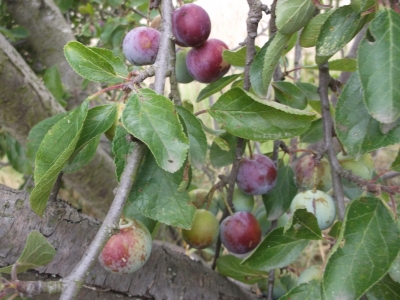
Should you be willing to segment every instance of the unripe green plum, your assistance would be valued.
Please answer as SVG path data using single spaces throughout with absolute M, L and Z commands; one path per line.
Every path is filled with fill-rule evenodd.
M 352 172 L 354 174 L 363 178 L 363 179 L 370 180 L 372 176 L 374 169 L 374 163 L 372 158 L 370 154 L 365 154 L 360 157 L 361 158 L 356 159 L 352 156 L 348 155 L 345 156 L 341 154 L 340 153 L 337 157 L 341 166 L 345 169 Z
M 190 74 L 187 68 L 186 63 L 186 58 L 190 48 L 178 48 L 176 52 L 176 58 L 175 71 L 176 79 L 178 83 L 189 83 L 193 81 L 194 79 Z
M 182 229 L 182 236 L 185 242 L 194 248 L 199 249 L 203 249 L 209 246 L 214 243 L 218 236 L 219 230 L 219 223 L 215 216 L 210 212 L 204 209 L 197 209 L 192 224 L 191 230 Z
M 207 197 L 208 191 L 203 189 L 194 189 L 196 190 L 191 190 L 189 193 L 190 200 L 193 205 L 197 208 L 199 209 L 201 208 L 206 209 L 208 204 L 207 201 Z M 217 214 L 219 209 L 218 200 L 215 194 L 214 194 L 212 199 L 210 203 L 209 210 L 211 212 L 215 215 Z
M 312 190 L 308 190 L 297 194 L 292 201 L 290 209 L 293 214 L 295 210 L 301 208 L 306 208 L 307 211 L 314 214 L 318 222 L 319 228 L 322 230 L 329 228 L 333 223 L 336 217 L 336 209 L 335 204 L 331 196 L 323 192 L 318 190 L 314 191 Z
M 117 126 L 117 125 L 122 124 L 120 121 L 120 119 L 122 115 L 122 113 L 125 107 L 125 103 L 121 102 L 120 101 L 117 105 L 117 112 L 116 117 L 113 124 L 112 125 L 105 133 L 106 137 L 111 141 L 114 139 L 115 133 Z
M 272 221 L 268 220 L 267 217 L 267 213 L 265 209 L 264 209 L 255 214 L 255 215 L 260 224 L 260 225 L 262 229 L 262 235 L 265 236 L 269 231 L 271 227 L 272 223 Z M 277 228 L 285 226 L 289 219 L 286 213 L 283 213 L 277 220 Z
M 321 267 L 316 265 L 314 265 L 304 270 L 300 275 L 298 279 L 298 283 L 297 284 L 299 285 L 303 283 L 306 283 L 312 280 L 318 280 L 320 279 L 322 274 L 321 269 Z
M 254 196 L 252 195 L 247 194 L 243 192 L 237 187 L 235 187 L 234 190 L 233 197 L 232 201 L 235 209 L 235 211 L 245 211 L 250 212 L 253 210 L 255 201 L 254 200 Z
M 331 170 L 329 163 L 325 158 L 321 159 L 321 160 L 317 166 L 315 166 L 315 161 L 313 155 L 307 155 L 300 159 L 297 164 L 295 168 L 295 178 L 296 184 L 300 190 L 305 190 L 314 189 L 314 187 L 319 190 L 328 191 L 332 187 L 332 183 Z
M 274 300 L 280 298 L 297 285 L 297 280 L 298 278 L 296 274 L 283 270 L 284 274 L 280 274 L 281 270 L 276 268 L 275 273 L 274 283 L 272 297 Z M 258 283 L 258 286 L 263 295 L 267 296 L 268 294 L 268 282 L 269 281 L 265 280 Z
M 147 228 L 144 224 L 137 220 L 127 219 L 128 223 L 120 225 L 120 232 L 112 236 L 107 242 L 100 254 L 98 259 L 100 263 L 106 270 L 115 274 L 125 274 L 132 273 L 141 268 L 147 261 L 151 253 L 152 245 L 152 240 L 151 235 Z

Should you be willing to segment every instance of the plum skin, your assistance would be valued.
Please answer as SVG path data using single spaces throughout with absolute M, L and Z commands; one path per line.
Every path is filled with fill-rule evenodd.
M 184 49 L 179 47 L 176 51 L 176 58 L 175 71 L 176 81 L 179 83 L 189 83 L 193 81 L 194 79 L 190 74 L 187 68 L 186 64 L 186 60 L 187 54 L 190 50 L 189 48 Z
M 197 47 L 201 45 L 206 42 L 210 34 L 211 30 L 211 21 L 209 16 L 207 12 L 201 7 L 195 4 L 186 4 L 181 7 L 173 12 L 172 17 L 172 32 L 175 38 L 175 43 L 180 46 L 187 47 Z
M 248 194 L 254 195 L 258 195 L 265 194 L 271 190 L 276 184 L 277 178 L 277 169 L 273 161 L 267 156 L 258 154 L 254 154 L 252 158 L 243 158 L 240 163 L 238 172 L 236 182 L 239 188 L 244 192 Z
M 110 237 L 103 249 L 98 258 L 101 265 L 108 271 L 115 274 L 129 274 L 134 272 L 141 268 L 147 261 L 151 253 L 152 245 L 152 240 L 151 235 L 146 226 L 138 220 L 132 220 L 134 225 L 121 229 L 120 232 Z
M 332 197 L 322 191 L 316 190 L 308 190 L 297 194 L 292 201 L 290 208 L 292 212 L 299 208 L 306 208 L 308 212 L 313 213 L 317 219 L 319 227 L 322 230 L 329 228 L 333 223 L 336 217 L 336 209 L 334 201 Z
M 224 50 L 228 49 L 227 45 L 223 42 L 217 39 L 210 39 L 198 48 L 192 48 L 188 53 L 186 59 L 186 65 L 190 75 L 196 80 L 202 83 L 210 83 L 215 81 L 221 78 L 229 71 L 230 65 L 223 60 L 222 53 Z
M 192 224 L 191 230 L 182 229 L 182 236 L 185 242 L 186 242 L 191 246 L 197 249 L 203 249 L 209 246 L 215 242 L 218 236 L 219 230 L 219 223 L 215 216 L 210 212 L 204 209 L 197 209 Z
M 237 212 L 223 220 L 220 226 L 220 238 L 223 245 L 231 252 L 237 254 L 243 254 L 247 253 L 257 247 L 261 240 L 261 227 L 257 220 L 255 216 L 248 212 L 243 211 Z
M 157 56 L 160 43 L 160 39 L 161 35 L 159 31 L 155 29 L 151 28 L 143 27 L 137 27 L 128 32 L 124 39 L 123 44 L 123 51 L 124 55 L 129 62 L 134 65 L 138 66 L 149 65 L 154 64 Z
M 332 183 L 331 170 L 329 163 L 326 159 L 322 159 L 319 164 L 315 166 L 315 161 L 313 155 L 307 155 L 299 160 L 295 168 L 295 178 L 296 184 L 300 189 L 307 190 L 315 188 L 324 191 L 328 191 L 332 187 Z

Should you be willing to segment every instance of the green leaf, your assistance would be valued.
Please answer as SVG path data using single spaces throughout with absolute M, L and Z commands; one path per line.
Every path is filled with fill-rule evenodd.
M 98 145 L 99 145 L 101 136 L 99 134 L 98 136 L 90 140 L 79 153 L 75 156 L 73 160 L 68 163 L 63 169 L 63 172 L 68 173 L 72 173 L 77 171 L 90 162 L 94 156 L 96 152 Z
M 122 77 L 125 78 L 127 77 L 129 72 L 128 71 L 126 65 L 122 59 L 118 56 L 115 56 L 111 50 L 103 48 L 91 47 L 89 49 L 97 54 L 103 58 L 109 63 L 110 63 L 114 70 L 116 74 L 117 75 Z M 124 80 L 121 77 L 120 80 Z
M 313 16 L 315 9 L 315 7 L 312 0 L 281 0 L 277 2 L 276 9 L 276 25 L 279 31 L 284 34 L 292 34 L 298 31 L 305 26 L 308 22 Z
M 289 221 L 285 226 L 285 230 L 284 232 L 285 236 L 297 239 L 318 240 L 322 240 L 322 234 L 317 221 L 316 217 L 305 209 L 297 209 L 292 217 Z
M 344 298 L 349 299 L 358 299 L 375 284 L 383 278 L 390 268 L 399 251 L 400 247 L 399 229 L 393 219 L 391 214 L 379 198 L 365 197 L 361 197 L 354 200 L 348 205 L 341 233 L 339 239 L 334 247 L 326 265 L 323 277 L 323 292 L 327 300 Z
M 225 133 L 216 138 L 215 138 L 211 146 L 210 151 L 210 156 L 211 164 L 216 168 L 220 168 L 232 164 L 235 156 L 237 137 L 234 136 L 228 133 Z M 222 148 L 225 146 L 227 148 Z
M 138 94 L 132 94 L 129 98 L 122 115 L 122 123 L 129 132 L 148 146 L 160 167 L 169 172 L 175 172 L 180 169 L 186 159 L 186 155 L 189 147 L 187 138 L 179 121 L 178 116 L 174 110 L 174 105 L 169 99 L 161 95 L 159 95 L 148 89 L 141 89 Z
M 400 76 L 400 15 L 390 8 L 380 12 L 371 23 L 368 30 L 371 38 L 362 40 L 359 47 L 357 60 L 358 62 L 359 73 L 364 93 L 364 102 L 371 116 L 382 123 L 391 123 L 396 121 L 400 116 L 400 86 L 398 80 Z
M 273 101 L 262 100 L 251 94 L 239 88 L 233 88 L 220 97 L 216 103 L 210 108 L 209 112 L 225 130 L 234 135 L 247 139 L 261 141 L 277 139 L 288 138 L 299 135 L 307 130 L 314 116 L 313 114 L 304 111 L 291 108 Z
M 285 48 L 288 42 L 290 41 L 291 35 L 285 35 L 279 32 L 275 33 L 256 55 L 252 64 L 250 68 L 250 80 L 253 88 L 256 93 L 261 96 L 265 96 L 267 94 L 269 85 L 273 75 L 274 71 Z
M 47 133 L 56 123 L 67 115 L 67 112 L 64 112 L 43 120 L 35 125 L 30 131 L 27 140 L 27 155 L 30 160 L 32 165 L 34 165 L 37 152 L 41 143 L 43 139 Z
M 147 217 L 165 224 L 179 227 L 185 229 L 190 229 L 196 208 L 191 204 L 189 196 L 186 190 L 177 190 L 183 180 L 183 171 L 184 167 L 174 173 L 170 173 L 160 168 L 151 154 L 147 153 L 145 159 L 140 168 L 139 173 L 130 194 L 128 199 L 130 204 L 125 208 L 128 216 L 132 210 L 138 211 Z
M 335 10 L 328 18 L 323 25 L 320 31 L 316 45 L 317 64 L 320 64 L 328 60 L 328 58 L 344 47 L 347 43 L 351 41 L 361 28 L 362 22 L 361 14 L 355 12 L 350 5 L 345 5 Z M 325 59 L 321 58 L 325 57 Z
M 3 133 L 5 134 L 0 134 L 0 149 L 4 149 L 3 150 L 7 156 L 8 161 L 15 170 L 22 174 L 32 174 L 32 169 L 30 161 L 27 156 L 25 148 L 15 139 L 8 133 Z M 1 157 L 3 155 L 0 155 L 0 159 Z
M 349 155 L 358 156 L 379 148 L 390 145 L 395 144 L 400 142 L 400 126 L 396 127 L 385 134 L 382 133 L 379 122 L 372 118 L 368 113 L 363 102 L 363 94 L 358 72 L 354 72 L 350 77 L 339 98 L 336 108 L 335 118 L 336 130 L 337 135 L 341 142 L 346 148 Z
M 225 255 L 218 258 L 217 263 L 217 267 L 218 271 L 222 276 L 226 276 L 242 282 L 248 284 L 253 284 L 265 279 L 268 278 L 268 272 L 258 271 L 248 267 L 241 265 L 242 259 L 236 257 L 232 255 Z
M 397 154 L 396 158 L 395 159 L 390 168 L 391 170 L 395 171 L 400 172 L 400 150 Z
M 399 283 L 394 281 L 389 275 L 387 275 L 371 288 L 366 294 L 368 298 L 368 300 L 387 300 L 400 299 L 400 285 Z
M 322 296 L 321 286 L 320 282 L 316 280 L 313 280 L 307 283 L 301 284 L 291 290 L 286 294 L 282 297 L 278 299 L 282 300 L 316 300 L 323 299 Z
M 43 79 L 44 83 L 47 88 L 58 102 L 64 107 L 66 106 L 66 102 L 63 98 L 65 93 L 64 90 L 61 79 L 60 73 L 57 66 L 55 65 L 51 67 L 46 69 Z
M 262 197 L 267 213 L 268 220 L 274 220 L 278 219 L 281 215 L 287 211 L 290 206 L 291 202 L 297 193 L 297 187 L 294 181 L 294 172 L 290 166 L 284 166 L 279 168 L 277 174 L 278 174 L 276 186 L 268 193 L 262 195 Z
M 275 92 L 275 96 L 279 102 L 290 107 L 302 110 L 307 107 L 307 99 L 305 95 L 300 88 L 293 84 L 289 82 L 283 81 L 276 81 L 271 84 Z
M 398 283 L 400 283 L 400 251 L 397 256 L 388 273 L 393 280 Z
M 71 41 L 65 45 L 64 49 L 64 53 L 68 62 L 75 71 L 76 72 L 83 77 L 91 81 L 100 82 L 108 82 L 118 78 L 114 69 L 112 65 L 105 59 L 94 51 L 80 43 L 76 41 Z
M 330 15 L 334 10 L 329 11 L 322 14 L 319 14 L 311 19 L 307 24 L 302 31 L 300 35 L 300 46 L 306 48 L 315 46 L 322 26 Z
M 222 54 L 224 61 L 232 65 L 233 66 L 241 67 L 245 67 L 246 63 L 246 53 L 247 49 L 246 47 L 242 47 L 235 51 L 225 50 L 224 50 Z
M 101 105 L 90 109 L 84 122 L 81 134 L 76 147 L 75 153 L 79 152 L 82 148 L 86 146 L 91 140 L 97 137 L 108 130 L 114 123 L 117 116 L 117 104 L 115 103 L 113 104 Z
M 349 58 L 342 58 L 344 59 L 339 59 L 330 61 L 328 62 L 329 70 L 332 71 L 352 72 L 355 72 L 357 69 L 357 62 L 355 59 Z M 318 65 L 312 65 L 308 66 L 303 66 L 303 68 L 308 69 L 313 69 L 317 70 L 318 69 Z
M 312 84 L 303 82 L 295 82 L 296 86 L 301 89 L 306 96 L 308 101 L 320 101 L 320 97 L 318 91 L 318 87 Z
M 114 162 L 116 166 L 116 170 L 117 180 L 119 181 L 126 164 L 126 158 L 133 150 L 135 143 L 129 142 L 126 137 L 129 133 L 125 128 L 121 126 L 117 126 L 114 138 L 112 142 L 112 151 L 114 155 Z
M 35 161 L 35 169 L 34 173 L 35 187 L 31 193 L 30 202 L 32 210 L 40 216 L 43 215 L 47 202 L 49 196 L 54 183 L 59 173 L 63 168 L 76 147 L 88 110 L 88 102 L 84 101 L 81 105 L 54 125 L 47 133 L 40 144 Z
M 231 75 L 223 77 L 220 79 L 212 83 L 208 84 L 205 88 L 201 90 L 197 98 L 196 102 L 199 102 L 205 99 L 218 92 L 231 83 L 241 76 L 243 75 L 241 74 L 234 74 L 236 75 Z
M 285 47 L 283 53 L 282 51 L 282 56 L 286 55 L 287 53 L 291 51 L 296 44 L 298 38 L 298 34 L 293 34 L 288 42 Z
M 305 240 L 299 240 L 285 236 L 283 227 L 278 227 L 267 235 L 250 256 L 245 259 L 242 263 L 242 265 L 262 271 L 268 271 L 286 266 L 294 261 L 300 254 L 309 241 Z
M 338 222 L 335 222 L 333 226 L 331 228 L 329 232 L 329 236 L 330 236 L 337 239 L 338 238 L 339 238 L 340 233 L 343 223 L 340 221 L 336 221 Z
M 183 120 L 186 128 L 189 140 L 189 158 L 192 165 L 201 170 L 205 160 L 208 148 L 207 140 L 201 124 L 199 120 L 191 113 L 183 107 L 179 106 L 175 106 L 175 110 L 176 110 Z
M 56 251 L 53 246 L 49 243 L 43 235 L 37 231 L 31 231 L 27 238 L 26 244 L 20 256 L 17 261 L 17 273 L 22 273 L 30 269 L 34 269 L 48 264 L 52 260 L 56 253 Z M 8 266 L 4 268 L 0 268 L 0 272 L 4 273 L 11 274 L 12 266 Z
M 319 141 L 323 139 L 324 134 L 323 130 L 322 119 L 318 119 L 312 122 L 310 127 L 307 131 L 300 135 L 300 141 L 303 143 L 314 143 Z

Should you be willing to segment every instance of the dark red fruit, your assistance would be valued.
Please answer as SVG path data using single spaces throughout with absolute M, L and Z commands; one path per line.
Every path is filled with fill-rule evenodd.
M 261 228 L 255 216 L 249 212 L 241 211 L 242 212 L 237 212 L 231 216 L 227 217 L 221 224 L 220 229 L 220 236 L 222 244 L 231 252 L 237 254 L 244 254 L 252 250 L 260 243 L 261 239 Z
M 254 154 L 252 158 L 243 158 L 240 163 L 237 178 L 237 186 L 244 192 L 248 194 L 255 195 L 259 195 L 264 194 L 268 192 L 275 186 L 277 178 L 277 170 L 275 165 L 272 160 L 268 157 L 264 155 Z
M 229 71 L 230 65 L 223 60 L 222 53 L 224 50 L 228 49 L 227 45 L 223 42 L 217 39 L 210 39 L 201 46 L 197 48 L 192 48 L 189 52 L 186 59 L 186 64 L 189 72 L 192 77 L 196 80 L 203 83 L 210 83 L 215 81 L 221 78 Z
M 146 27 L 138 27 L 131 30 L 125 37 L 123 43 L 123 52 L 126 58 L 131 64 L 139 66 L 145 65 L 149 65 L 154 64 L 157 56 L 160 43 L 160 37 L 161 35 L 159 31 L 155 29 Z
M 208 13 L 201 7 L 195 4 L 185 4 L 180 8 L 174 11 L 172 17 L 172 28 L 173 34 L 175 38 L 175 43 L 181 46 L 188 47 L 197 47 L 203 44 L 208 38 L 210 34 L 211 30 L 211 22 Z

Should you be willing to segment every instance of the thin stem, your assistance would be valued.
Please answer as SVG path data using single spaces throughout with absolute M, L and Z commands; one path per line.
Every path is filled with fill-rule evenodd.
M 109 91 L 118 89 L 122 89 L 126 84 L 124 83 L 122 84 L 120 84 L 112 86 L 105 88 L 94 94 L 89 97 L 90 101 L 91 100 L 95 98 L 101 94 L 106 92 Z
M 197 116 L 207 112 L 209 111 L 206 109 L 205 110 L 201 110 L 195 113 L 194 112 L 194 116 Z
M 138 173 L 141 162 L 147 149 L 145 145 L 141 143 L 136 143 L 134 148 L 131 154 L 129 154 L 125 168 L 122 174 L 119 186 L 113 202 L 105 219 L 96 235 L 92 241 L 84 255 L 70 275 L 63 280 L 64 285 L 60 300 L 70 300 L 75 298 L 86 277 L 88 272 L 94 263 L 100 253 L 106 242 L 110 237 L 112 230 L 118 228 L 119 221 L 121 213 L 134 181 Z

